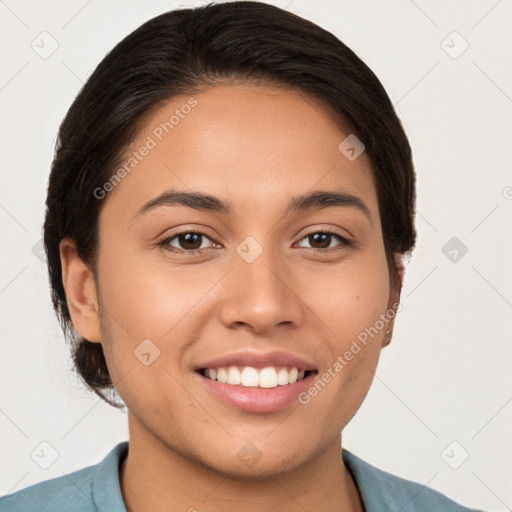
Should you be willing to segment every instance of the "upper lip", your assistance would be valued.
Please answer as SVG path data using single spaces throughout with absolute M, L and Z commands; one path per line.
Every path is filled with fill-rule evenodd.
M 316 366 L 312 363 L 300 357 L 293 354 L 281 351 L 261 352 L 251 352 L 245 351 L 225 355 L 204 362 L 195 366 L 195 371 L 206 368 L 211 368 L 226 367 L 232 365 L 242 365 L 256 367 L 279 365 L 295 367 L 299 370 L 311 371 L 316 370 Z

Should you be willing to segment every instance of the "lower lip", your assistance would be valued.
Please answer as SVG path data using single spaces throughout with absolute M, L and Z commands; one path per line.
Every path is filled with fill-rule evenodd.
M 195 371 L 202 384 L 206 387 L 225 403 L 233 407 L 246 412 L 257 413 L 269 413 L 276 412 L 286 407 L 296 401 L 299 394 L 305 391 L 312 383 L 316 373 L 312 372 L 305 378 L 292 384 L 284 385 L 279 385 L 274 388 L 267 388 L 245 387 L 241 385 L 232 385 L 225 383 L 221 383 L 215 380 L 210 379 Z

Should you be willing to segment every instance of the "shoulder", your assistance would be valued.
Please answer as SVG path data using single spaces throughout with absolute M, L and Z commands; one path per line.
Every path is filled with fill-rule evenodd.
M 0 498 L 0 512 L 43 512 L 55 510 L 64 510 L 86 512 L 95 512 L 96 509 L 92 500 L 92 480 L 97 466 L 91 466 L 71 473 L 35 484 Z
M 425 512 L 435 510 L 441 512 L 485 512 L 478 509 L 468 508 L 456 502 L 439 492 L 424 485 L 394 475 L 369 464 L 347 450 L 343 448 L 342 453 L 343 461 L 355 480 L 366 508 L 367 512 L 383 512 L 399 510 L 403 512 Z
M 99 510 L 107 510 L 114 512 L 125 512 L 120 491 L 119 480 L 119 463 L 127 453 L 128 443 L 126 441 L 115 446 L 100 463 L 48 480 L 40 482 L 0 498 L 0 512 L 53 512 L 57 510 L 64 510 L 68 512 L 95 512 Z

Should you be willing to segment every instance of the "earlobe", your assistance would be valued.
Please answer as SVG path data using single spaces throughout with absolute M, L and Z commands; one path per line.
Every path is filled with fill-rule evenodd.
M 59 246 L 62 269 L 62 279 L 69 311 L 74 328 L 85 339 L 92 342 L 101 342 L 102 339 L 99 318 L 99 311 L 97 293 L 94 277 L 92 272 L 79 257 L 76 250 L 76 244 L 72 239 L 66 238 L 61 241 Z
M 389 319 L 382 342 L 382 348 L 390 344 L 392 337 L 395 319 L 400 302 L 401 291 L 403 283 L 404 265 L 403 266 L 402 256 L 399 252 L 394 254 L 397 271 L 397 278 L 395 283 L 391 285 L 387 308 L 385 315 Z
M 385 335 L 382 342 L 382 347 L 385 347 L 390 344 L 392 337 L 392 330 L 388 329 L 387 331 L 386 329 Z

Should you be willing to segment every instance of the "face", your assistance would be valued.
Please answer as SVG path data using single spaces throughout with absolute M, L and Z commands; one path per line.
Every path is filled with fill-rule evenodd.
M 319 103 L 290 90 L 243 85 L 210 88 L 192 97 L 176 97 L 153 113 L 126 154 L 126 161 L 138 151 L 137 162 L 104 198 L 100 219 L 96 298 L 99 302 L 100 320 L 96 333 L 93 321 L 74 313 L 74 325 L 85 338 L 102 343 L 112 380 L 128 408 L 131 440 L 135 435 L 223 473 L 255 477 L 296 467 L 312 459 L 340 440 L 340 432 L 356 412 L 369 389 L 385 337 L 393 322 L 387 314 L 398 296 L 390 286 L 376 193 L 369 160 L 364 151 L 357 159 L 349 159 L 337 148 L 347 136 Z M 307 364 L 310 370 L 300 382 L 267 388 L 213 382 L 196 370 L 210 361 L 222 373 L 214 359 L 234 354 L 237 368 L 275 366 L 276 375 L 294 377 L 279 370 Z M 208 195 L 218 199 L 183 203 L 162 200 L 145 207 L 151 201 L 169 191 Z M 276 358 L 276 363 L 248 364 L 252 355 L 280 352 L 303 360 L 297 364 Z M 320 192 L 342 195 L 335 200 L 297 201 L 297 197 Z M 243 463 L 241 454 L 262 456 L 254 467 Z M 162 128 L 177 109 L 172 128 Z M 219 202 L 230 208 L 212 208 Z

